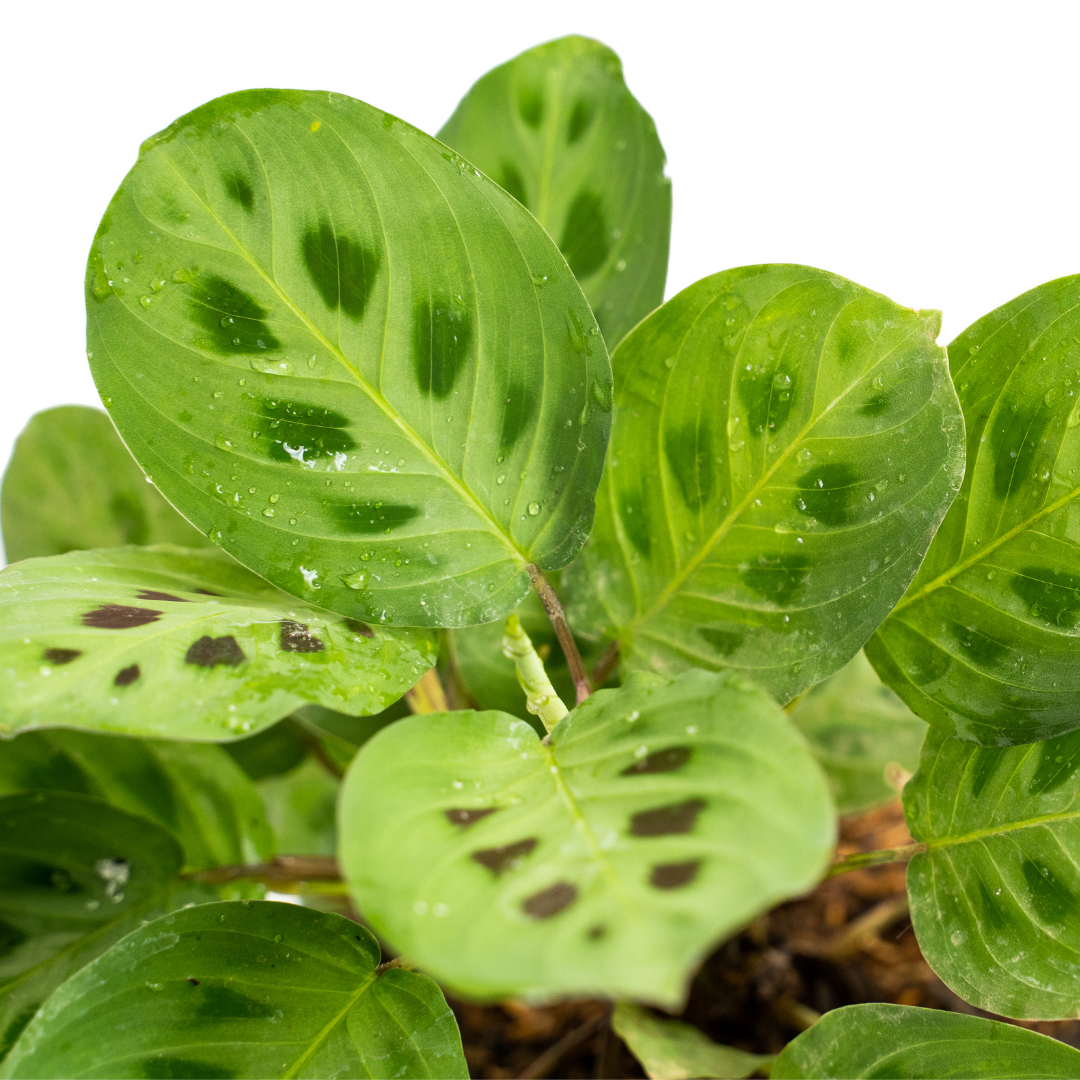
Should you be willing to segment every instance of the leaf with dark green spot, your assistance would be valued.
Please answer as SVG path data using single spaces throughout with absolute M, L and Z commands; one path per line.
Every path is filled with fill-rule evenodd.
M 819 1022 L 789 1043 L 773 1063 L 770 1075 L 775 1080 L 816 1080 L 897 1077 L 931 1080 L 1034 1080 L 1073 1080 L 1080 1075 L 1080 1051 L 1045 1035 L 990 1019 L 940 1010 L 880 1003 L 850 1005 L 826 1013 Z
M 0 693 L 5 705 L 0 731 L 12 733 L 34 727 L 77 727 L 117 733 L 224 742 L 273 724 L 301 703 L 312 702 L 356 713 L 378 713 L 412 686 L 435 660 L 437 644 L 429 631 L 364 627 L 283 594 L 215 549 L 200 551 L 164 546 L 81 552 L 22 562 L 0 571 Z
M 175 543 L 191 547 L 207 546 L 208 539 L 182 518 L 150 484 L 120 439 L 106 414 L 83 406 L 63 406 L 36 413 L 19 437 L 4 477 L 0 503 L 5 550 L 10 561 L 61 554 L 73 549 L 102 548 L 131 544 Z
M 1071 1018 L 1080 1014 L 1080 981 L 1077 976 L 1080 947 L 1080 731 L 1045 742 L 1010 748 L 983 748 L 931 728 L 924 747 L 919 772 L 904 788 L 904 805 L 909 831 L 929 849 L 913 858 L 907 872 L 912 921 L 923 955 L 940 978 L 964 999 L 991 1012 L 1023 1019 Z
M 625 86 L 619 57 L 599 42 L 573 35 L 533 48 L 486 74 L 471 89 L 437 136 L 497 181 L 533 214 L 559 244 L 573 274 L 577 276 L 609 343 L 614 346 L 630 328 L 662 302 L 667 269 L 671 214 L 671 185 L 664 172 L 665 157 L 652 120 Z M 537 287 L 548 288 L 553 280 L 540 276 Z
M 642 1065 L 647 1075 L 655 1080 L 690 1080 L 694 1078 L 710 1078 L 714 1080 L 741 1080 L 765 1068 L 771 1060 L 770 1056 L 747 1053 L 736 1048 L 715 1043 L 699 1029 L 689 1024 L 661 1017 L 639 1006 L 626 1002 L 618 1002 L 613 1012 L 612 1026 Z
M 59 989 L 31 1022 L 0 1069 L 3 1077 L 281 1077 L 374 1076 L 468 1078 L 456 1022 L 439 988 L 426 976 L 399 968 L 379 971 L 380 949 L 374 937 L 360 925 L 343 917 L 282 903 L 243 901 L 203 905 L 171 914 L 137 930 Z
M 775 264 L 725 271 L 690 286 L 635 328 L 615 351 L 616 420 L 593 533 L 583 555 L 563 577 L 571 623 L 580 634 L 604 634 L 619 641 L 623 666 L 673 673 L 692 667 L 736 669 L 785 702 L 849 662 L 903 594 L 960 484 L 964 462 L 963 424 L 942 348 L 934 345 L 940 314 L 911 311 L 839 277 L 807 267 Z
M 410 626 L 463 626 L 499 618 L 512 610 L 528 589 L 527 563 L 554 570 L 575 557 L 590 529 L 610 425 L 611 373 L 605 345 L 582 291 L 542 226 L 502 189 L 441 143 L 392 116 L 341 94 L 257 89 L 209 102 L 149 140 L 112 201 L 94 241 L 87 276 L 88 346 L 95 381 L 127 445 L 167 498 L 202 532 L 286 593 L 357 619 Z
M 5 1052 L 37 1009 L 58 985 L 141 923 L 184 903 L 202 903 L 214 896 L 206 887 L 177 884 L 183 856 L 174 835 L 144 817 L 132 815 L 99 799 L 69 792 L 49 791 L 0 795 L 0 1056 Z
M 824 777 L 781 709 L 763 691 L 731 674 L 696 671 L 674 680 L 636 672 L 621 689 L 599 691 L 557 724 L 547 746 L 527 723 L 500 712 L 416 715 L 385 728 L 362 749 L 350 767 L 340 799 L 339 857 L 356 904 L 382 936 L 440 980 L 468 995 L 484 997 L 598 994 L 634 997 L 672 1007 L 682 1000 L 690 973 L 716 942 L 777 902 L 815 884 L 831 854 L 836 822 Z
M 268 859 L 273 853 L 273 840 L 257 790 L 221 747 L 211 745 L 112 737 L 71 730 L 55 730 L 25 733 L 10 741 L 0 742 L 0 795 L 30 789 L 75 792 L 97 797 L 125 811 L 148 818 L 171 832 L 183 846 L 187 870 Z
M 950 510 L 907 594 L 867 646 L 867 654 L 883 679 L 924 719 L 951 734 L 987 745 L 1008 745 L 1050 738 L 1080 726 L 1080 517 L 1080 274 L 1043 284 L 980 319 L 948 346 L 949 364 L 966 420 L 968 465 L 960 495 Z
M 790 708 L 791 719 L 807 738 L 812 751 L 828 775 L 839 813 L 852 813 L 895 798 L 901 781 L 899 770 L 909 774 L 916 770 L 927 727 L 878 677 L 861 651 L 841 670 L 822 683 L 812 688 Z

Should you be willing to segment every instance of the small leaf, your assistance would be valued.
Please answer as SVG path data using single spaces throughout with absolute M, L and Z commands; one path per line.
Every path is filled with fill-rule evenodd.
M 1023 1077 L 1071 1079 L 1080 1076 L 1080 1051 L 1045 1035 L 990 1019 L 940 1010 L 879 1003 L 846 1006 L 828 1012 L 815 1025 L 790 1042 L 772 1065 L 772 1080 L 799 1078 L 850 1080 L 875 1077 L 898 1077 L 969 1080 L 1016 1080 Z
M 62 406 L 35 414 L 19 437 L 4 477 L 0 503 L 5 550 L 10 561 L 61 554 L 74 549 L 173 543 L 191 547 L 208 546 L 208 539 L 182 518 L 148 482 L 104 412 L 82 406 Z
M 648 1076 L 654 1080 L 690 1080 L 694 1078 L 714 1078 L 718 1080 L 741 1080 L 762 1069 L 772 1060 L 771 1056 L 755 1055 L 712 1042 L 703 1032 L 689 1024 L 662 1018 L 639 1006 L 620 1001 L 615 1007 L 612 1018 L 612 1027 L 642 1064 Z
M 94 377 L 127 446 L 179 511 L 244 564 L 290 594 L 357 619 L 409 626 L 460 626 L 503 617 L 526 594 L 528 563 L 554 570 L 574 557 L 588 534 L 609 431 L 611 375 L 606 349 L 587 302 L 551 238 L 513 198 L 446 146 L 396 118 L 341 94 L 255 89 L 211 101 L 149 140 L 110 204 L 93 244 L 87 276 L 88 345 Z
M 619 690 L 599 691 L 557 724 L 546 746 L 529 724 L 504 714 L 458 712 L 409 717 L 383 730 L 362 749 L 351 766 L 341 795 L 339 856 L 353 896 L 378 932 L 436 977 L 472 996 L 592 994 L 635 997 L 671 1006 L 681 1001 L 690 972 L 714 943 L 781 899 L 798 894 L 816 882 L 831 853 L 836 824 L 824 777 L 782 711 L 763 691 L 735 677 L 697 671 L 673 680 L 638 672 Z
M 949 364 L 966 420 L 968 466 L 961 491 L 904 598 L 867 646 L 867 654 L 883 679 L 924 719 L 949 733 L 987 745 L 1010 745 L 1050 738 L 1080 727 L 1080 532 L 1076 529 L 1080 490 L 1080 274 L 1043 284 L 980 319 L 948 346 Z
M 652 120 L 626 87 L 617 55 L 597 41 L 571 35 L 531 49 L 485 75 L 471 89 L 437 136 L 489 175 L 532 212 L 558 244 L 586 294 L 608 343 L 614 346 L 628 330 L 662 302 L 670 240 L 671 184 L 664 172 L 665 157 Z M 540 275 L 538 290 L 552 283 Z
M 616 414 L 607 470 L 598 497 L 596 526 L 582 557 L 563 577 L 571 623 L 584 635 L 602 630 L 620 643 L 623 668 L 649 668 L 669 675 L 692 666 L 740 671 L 785 702 L 850 661 L 903 594 L 957 489 L 963 472 L 963 424 L 942 349 L 934 344 L 940 317 L 936 312 L 913 312 L 837 276 L 803 266 L 777 265 L 741 268 L 714 275 L 689 287 L 636 327 L 615 352 Z
M 839 813 L 852 813 L 895 798 L 899 787 L 899 776 L 887 777 L 889 770 L 911 774 L 917 769 L 926 726 L 878 677 L 861 651 L 844 668 L 806 693 L 790 710 L 791 719 L 807 738 L 812 751 L 828 776 Z
M 185 868 L 191 870 L 269 858 L 273 853 L 273 841 L 260 798 L 251 782 L 221 747 L 201 744 L 109 737 L 77 731 L 57 730 L 24 733 L 12 741 L 0 742 L 0 795 L 29 789 L 78 792 L 97 797 L 129 813 L 150 819 L 173 834 L 185 850 Z
M 300 855 L 333 855 L 336 849 L 336 802 L 340 784 L 323 766 L 310 757 L 289 772 L 260 780 L 257 786 L 280 851 Z
M 468 1078 L 455 1020 L 438 987 L 424 975 L 394 968 L 378 973 L 379 945 L 365 928 L 340 916 L 282 903 L 244 901 L 203 905 L 174 913 L 136 931 L 59 989 L 30 1024 L 0 1069 L 4 1077 L 103 1076 L 126 1078 L 193 1076 L 205 1077 L 370 1076 Z
M 276 722 L 296 706 L 309 701 L 358 713 L 378 712 L 408 689 L 434 661 L 436 645 L 427 632 L 363 626 L 304 604 L 272 588 L 217 550 L 198 551 L 164 547 L 78 552 L 19 563 L 0 572 L 0 684 L 5 710 L 0 730 L 8 733 L 35 727 L 68 726 L 131 734 L 224 742 Z
M 929 848 L 910 862 L 907 879 L 913 926 L 924 957 L 942 980 L 962 998 L 988 1011 L 1021 1019 L 1073 1018 L 1080 1014 L 1080 984 L 1073 958 L 1080 950 L 1080 731 L 1045 742 L 1004 749 L 983 748 L 930 729 L 918 773 L 904 789 L 904 809 L 911 835 Z

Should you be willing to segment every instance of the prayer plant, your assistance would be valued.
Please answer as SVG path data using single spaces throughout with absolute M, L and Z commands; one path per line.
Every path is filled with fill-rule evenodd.
M 90 251 L 86 282 L 89 362 L 107 412 L 63 407 L 33 417 L 3 480 L 3 531 L 10 564 L 0 580 L 0 1075 L 147 1077 L 468 1076 L 457 1028 L 440 986 L 473 1000 L 591 995 L 618 1000 L 614 1024 L 653 1076 L 1080 1076 L 1080 1053 L 1042 1035 L 967 1015 L 873 1003 L 834 1010 L 771 1061 L 724 1047 L 644 1006 L 678 1012 L 697 964 L 721 941 L 771 907 L 852 866 L 906 858 L 913 927 L 927 961 L 953 991 L 980 1009 L 1024 1020 L 1080 1016 L 1080 275 L 1045 283 L 984 317 L 942 348 L 937 311 L 913 311 L 835 274 L 791 264 L 719 271 L 663 302 L 672 196 L 654 123 L 626 88 L 617 56 L 597 42 L 569 37 L 529 51 L 480 79 L 435 138 L 368 104 L 328 91 L 251 90 L 208 102 L 146 141 L 104 214 Z M 903 804 L 914 846 L 834 861 L 837 814 L 890 799 L 908 771 Z M 302 906 L 264 900 L 266 887 L 307 895 Z

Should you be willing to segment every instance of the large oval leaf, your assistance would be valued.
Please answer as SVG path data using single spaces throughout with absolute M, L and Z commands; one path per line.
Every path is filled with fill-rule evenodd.
M 107 416 L 99 410 L 81 406 L 63 406 L 37 413 L 19 436 L 3 479 L 0 504 L 5 550 L 9 561 L 60 554 L 70 550 L 136 544 L 174 543 L 191 547 L 207 546 L 209 540 L 184 520 L 154 489 L 122 443 Z
M 836 824 L 824 777 L 782 711 L 762 690 L 732 675 L 695 671 L 674 680 L 636 672 L 622 689 L 596 693 L 555 727 L 547 746 L 528 723 L 498 712 L 429 714 L 407 718 L 381 731 L 359 752 L 347 775 L 340 802 L 339 858 L 359 908 L 387 940 L 442 981 L 477 996 L 587 994 L 635 997 L 671 1006 L 681 1002 L 691 970 L 716 941 L 779 900 L 801 893 L 818 879 L 831 853 Z
M 790 1042 L 772 1065 L 772 1079 L 802 1078 L 851 1080 L 855 1078 L 903 1077 L 930 1080 L 1020 1080 L 1024 1078 L 1050 1078 L 1068 1080 L 1080 1076 L 1080 1051 L 1045 1035 L 989 1019 L 933 1009 L 877 1003 L 847 1006 L 828 1012 L 815 1025 Z
M 737 669 L 786 701 L 847 663 L 902 595 L 960 482 L 963 466 L 963 426 L 942 350 L 933 343 L 940 322 L 937 312 L 914 313 L 839 277 L 802 266 L 747 267 L 714 275 L 686 289 L 636 328 L 615 352 L 617 418 L 594 531 L 582 558 L 563 579 L 572 595 L 570 618 L 584 634 L 601 627 L 620 642 L 624 665 L 674 672 L 691 666 Z
M 0 742 L 0 795 L 30 789 L 77 792 L 97 797 L 130 813 L 148 818 L 171 832 L 182 845 L 187 870 L 269 859 L 273 852 L 273 840 L 259 795 L 249 778 L 221 747 L 203 744 L 112 737 L 71 730 L 56 730 L 25 733 L 13 740 Z
M 428 631 L 375 628 L 310 607 L 272 588 L 216 549 L 199 551 L 164 546 L 81 552 L 21 562 L 0 571 L 0 731 L 6 734 L 33 727 L 79 727 L 119 733 L 226 742 L 274 722 L 305 701 L 360 713 L 378 712 L 406 691 L 434 661 L 437 645 Z
M 597 41 L 571 35 L 529 50 L 485 75 L 471 89 L 437 136 L 491 176 L 532 212 L 559 245 L 592 306 L 607 341 L 614 346 L 628 330 L 662 302 L 667 269 L 671 214 L 671 183 L 664 173 L 665 157 L 652 120 L 626 87 L 617 55 Z
M 241 561 L 288 592 L 353 617 L 408 625 L 465 625 L 505 615 L 527 591 L 526 563 L 555 568 L 573 558 L 588 532 L 608 434 L 611 378 L 605 347 L 587 303 L 554 244 L 518 202 L 437 141 L 383 112 L 339 94 L 267 90 L 231 95 L 202 106 L 144 144 L 138 161 L 111 202 L 91 251 L 87 285 L 88 339 L 94 378 L 127 445 L 172 504 Z
M 907 871 L 912 923 L 924 956 L 943 981 L 964 999 L 991 1012 L 1027 1020 L 1080 1017 L 1080 799 L 1080 732 L 1042 743 L 1004 749 L 983 748 L 930 729 L 919 772 L 904 790 L 904 810 L 912 837 L 928 845 L 927 853 L 915 855 Z
M 368 930 L 340 916 L 273 902 L 237 902 L 205 905 L 171 914 L 135 932 L 63 986 L 34 1019 L 0 1068 L 3 1077 L 287 1077 L 368 1076 L 468 1078 L 456 1022 L 437 985 L 421 974 L 394 968 L 379 973 L 380 947 Z
M 907 595 L 868 645 L 867 652 L 880 674 L 920 716 L 947 732 L 988 745 L 1007 745 L 1046 739 L 1080 727 L 1080 395 L 1080 274 L 1041 285 L 977 321 L 948 346 L 949 362 L 967 423 L 968 466 L 961 494 L 950 511 Z

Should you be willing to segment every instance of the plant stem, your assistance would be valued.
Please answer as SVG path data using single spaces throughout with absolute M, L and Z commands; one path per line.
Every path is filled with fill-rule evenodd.
M 405 695 L 406 701 L 413 714 L 422 714 L 449 711 L 446 695 L 436 669 L 432 667 L 424 675 Z
M 543 665 L 528 636 L 523 629 L 517 616 L 512 614 L 507 618 L 502 645 L 504 655 L 514 661 L 518 680 L 527 697 L 527 707 L 530 713 L 539 716 L 547 732 L 551 732 L 557 723 L 568 714 L 568 710 L 553 688 Z
M 831 877 L 854 870 L 897 862 L 906 862 L 916 855 L 927 850 L 926 845 L 922 843 L 914 843 L 908 845 L 866 852 L 858 852 L 837 858 L 828 871 L 825 877 Z
M 575 641 L 566 620 L 560 600 L 543 572 L 534 564 L 528 564 L 526 568 L 533 587 L 542 602 L 554 629 L 567 661 L 571 676 L 575 685 L 576 703 L 580 704 L 593 692 Z
M 613 641 L 601 656 L 588 677 L 591 687 L 598 689 L 604 685 L 619 662 L 620 656 L 620 645 L 619 641 Z
M 296 855 L 281 855 L 266 863 L 229 865 L 191 872 L 182 876 L 186 879 L 213 884 L 221 884 L 243 879 L 253 879 L 269 885 L 307 881 L 340 881 L 342 876 L 336 859 L 330 856 Z

